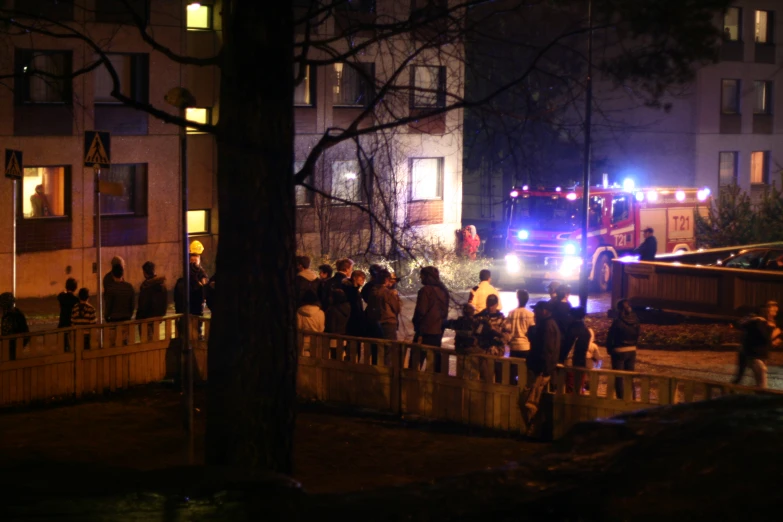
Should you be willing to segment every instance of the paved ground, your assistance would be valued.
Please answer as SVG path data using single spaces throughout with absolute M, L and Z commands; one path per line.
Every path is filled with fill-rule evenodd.
M 483 433 L 470 433 L 468 428 L 445 428 L 441 425 L 410 424 L 387 417 L 355 417 L 321 410 L 300 412 L 297 422 L 294 444 L 294 477 L 312 492 L 348 492 L 429 480 L 485 469 L 523 460 L 528 456 L 547 450 L 550 445 Z M 150 386 L 112 395 L 109 399 L 62 406 L 0 411 L 0 467 L 6 470 L 21 466 L 68 463 L 76 467 L 85 463 L 145 470 L 184 464 L 184 438 L 181 426 L 182 413 L 179 392 L 160 386 Z M 204 414 L 204 393 L 199 391 L 196 397 L 196 455 L 203 454 Z

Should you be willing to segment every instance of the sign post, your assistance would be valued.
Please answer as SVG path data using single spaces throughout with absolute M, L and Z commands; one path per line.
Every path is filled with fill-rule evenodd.
M 7 149 L 5 151 L 5 176 L 12 179 L 12 281 L 12 293 L 16 296 L 17 264 L 16 246 L 17 224 L 17 180 L 21 180 L 23 176 L 23 156 L 22 151 Z
M 86 131 L 84 137 L 84 166 L 93 168 L 94 172 L 95 200 L 95 212 L 96 218 L 95 227 L 95 239 L 97 263 L 97 291 L 99 323 L 103 323 L 103 294 L 101 268 L 102 261 L 101 250 L 102 235 L 101 228 L 101 183 L 100 178 L 101 168 L 110 168 L 110 132 Z

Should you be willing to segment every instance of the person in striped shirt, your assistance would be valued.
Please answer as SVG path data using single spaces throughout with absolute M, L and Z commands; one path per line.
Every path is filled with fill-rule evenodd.
M 75 304 L 72 310 L 71 319 L 72 326 L 82 326 L 96 324 L 97 322 L 95 308 L 88 302 L 89 296 L 89 290 L 86 288 L 81 288 L 78 293 L 79 303 Z M 90 333 L 84 333 L 84 349 L 90 349 Z

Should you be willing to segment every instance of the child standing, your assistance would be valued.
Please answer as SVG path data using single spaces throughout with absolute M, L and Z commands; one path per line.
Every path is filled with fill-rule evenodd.
M 71 322 L 73 326 L 82 326 L 95 324 L 97 323 L 95 308 L 88 302 L 89 296 L 89 290 L 86 288 L 81 288 L 78 293 L 79 302 L 72 307 Z M 90 335 L 89 330 L 85 330 L 89 333 L 84 333 L 84 349 L 90 349 Z
M 71 326 L 71 316 L 73 308 L 80 301 L 75 294 L 77 287 L 77 281 L 73 278 L 67 278 L 65 285 L 65 291 L 61 292 L 57 297 L 60 307 L 60 314 L 57 328 L 67 328 Z M 70 333 L 65 336 L 64 342 L 65 344 L 65 352 L 70 352 L 70 341 L 71 335 Z

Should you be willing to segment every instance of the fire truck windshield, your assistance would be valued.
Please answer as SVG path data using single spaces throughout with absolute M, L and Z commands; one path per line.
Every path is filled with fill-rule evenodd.
M 527 227 L 541 229 L 552 229 L 556 230 L 578 226 L 580 222 L 580 216 L 581 200 L 568 200 L 564 195 L 525 195 L 515 199 L 511 206 L 510 227 L 515 228 Z

